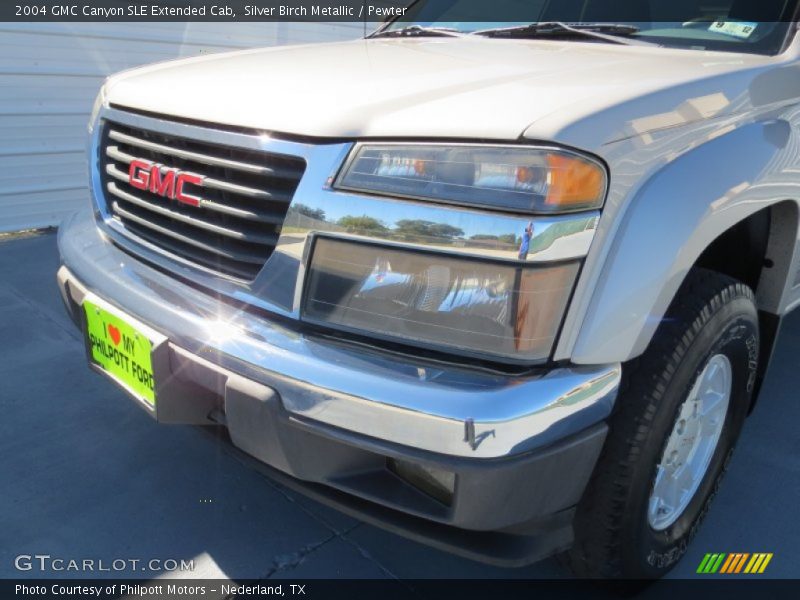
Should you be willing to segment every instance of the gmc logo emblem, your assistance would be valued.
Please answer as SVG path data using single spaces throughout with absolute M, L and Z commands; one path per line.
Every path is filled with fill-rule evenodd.
M 164 167 L 147 161 L 132 160 L 129 167 L 128 180 L 132 187 L 195 207 L 199 206 L 201 199 L 184 191 L 184 186 L 188 184 L 203 187 L 204 177 L 184 172 L 177 169 Z

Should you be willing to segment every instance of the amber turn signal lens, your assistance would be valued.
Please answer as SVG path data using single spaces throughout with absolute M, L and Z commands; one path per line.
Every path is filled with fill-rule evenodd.
M 337 189 L 368 194 L 446 202 L 464 206 L 531 214 L 552 214 L 601 208 L 603 204 L 607 177 L 604 166 L 593 158 L 568 150 L 521 145 L 423 144 L 358 143 L 332 185 Z
M 596 205 L 604 198 L 606 181 L 605 174 L 602 168 L 598 165 L 575 156 L 560 154 L 549 154 L 547 158 L 549 170 L 548 174 L 549 184 L 545 204 L 567 210 L 572 210 Z

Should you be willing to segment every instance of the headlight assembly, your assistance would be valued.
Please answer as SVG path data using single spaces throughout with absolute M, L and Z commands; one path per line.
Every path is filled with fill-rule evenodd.
M 302 317 L 306 321 L 365 335 L 429 347 L 447 352 L 506 362 L 527 363 L 545 361 L 549 355 L 578 271 L 578 261 L 537 267 L 515 263 L 476 260 L 445 254 L 319 237 L 315 241 L 310 263 Z
M 364 143 L 356 145 L 335 184 L 335 188 L 375 194 L 422 199 L 531 214 L 567 212 L 599 208 L 603 205 L 607 184 L 606 169 L 595 159 L 571 151 L 523 146 L 493 146 L 433 144 L 380 144 Z

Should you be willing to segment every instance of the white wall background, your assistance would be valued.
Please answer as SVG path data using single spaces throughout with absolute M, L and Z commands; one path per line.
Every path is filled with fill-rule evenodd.
M 362 23 L 44 23 L 30 24 L 0 23 L 0 232 L 4 232 L 58 225 L 62 219 L 88 201 L 85 159 L 86 125 L 94 98 L 104 77 L 119 70 L 160 60 L 249 47 L 351 39 L 364 35 Z

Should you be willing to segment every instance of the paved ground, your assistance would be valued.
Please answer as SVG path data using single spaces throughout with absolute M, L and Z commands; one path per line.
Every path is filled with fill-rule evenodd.
M 0 577 L 18 577 L 13 558 L 21 554 L 41 554 L 69 558 L 154 558 L 195 559 L 195 576 L 323 578 L 438 578 L 497 577 L 558 578 L 567 575 L 553 559 L 522 570 L 502 570 L 475 564 L 396 537 L 343 516 L 284 489 L 249 468 L 220 442 L 196 428 L 158 426 L 113 387 L 86 368 L 81 339 L 62 309 L 54 280 L 57 258 L 54 234 L 0 241 L 0 573 Z M 800 521 L 796 518 L 800 484 L 800 399 L 796 391 L 800 378 L 796 358 L 800 345 L 800 314 L 789 319 L 759 409 L 748 423 L 726 481 L 705 524 L 674 576 L 690 577 L 705 552 L 775 552 L 767 573 L 774 577 L 800 577 Z

